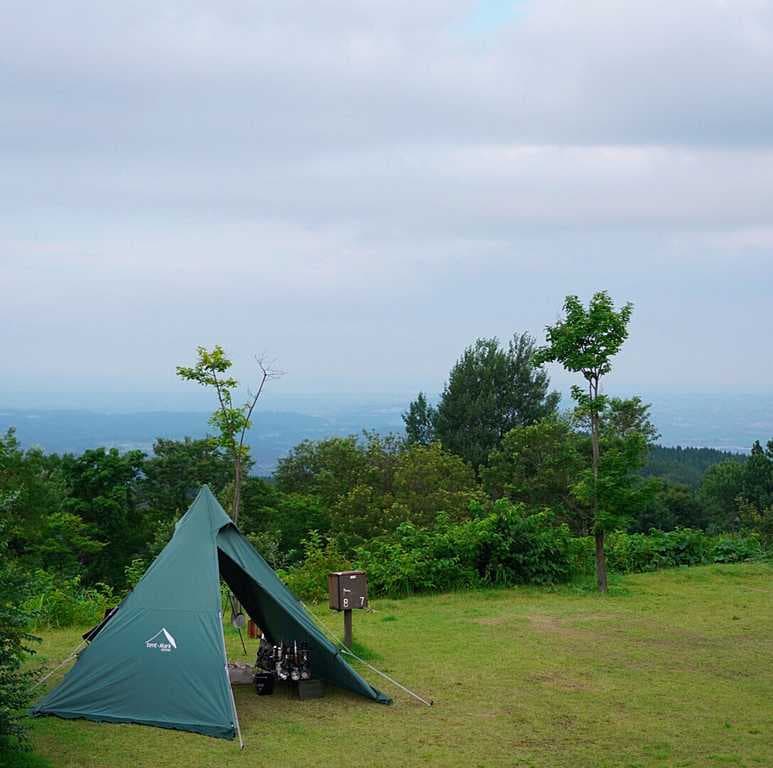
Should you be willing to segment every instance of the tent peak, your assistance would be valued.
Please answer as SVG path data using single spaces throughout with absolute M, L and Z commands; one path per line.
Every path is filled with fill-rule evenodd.
M 193 502 L 185 514 L 178 522 L 175 531 L 196 521 L 197 527 L 201 525 L 211 531 L 217 531 L 233 522 L 225 511 L 208 485 L 204 484 L 199 490 Z

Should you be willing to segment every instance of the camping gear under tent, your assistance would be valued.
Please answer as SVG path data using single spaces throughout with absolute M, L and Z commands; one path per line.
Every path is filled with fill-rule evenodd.
M 100 628 L 63 681 L 33 708 L 33 714 L 116 722 L 130 722 L 191 731 L 221 738 L 234 738 L 239 732 L 238 717 L 229 681 L 221 612 L 220 582 L 221 578 L 272 642 L 286 637 L 305 641 L 312 649 L 315 677 L 383 704 L 391 700 L 368 683 L 344 661 L 335 645 L 323 634 L 301 604 L 235 526 L 206 485 L 176 526 L 173 537 L 133 590 Z

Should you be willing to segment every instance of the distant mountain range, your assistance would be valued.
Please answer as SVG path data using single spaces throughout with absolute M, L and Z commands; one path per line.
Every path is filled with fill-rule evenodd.
M 139 409 L 134 412 L 109 408 L 77 409 L 3 408 L 0 396 L 0 431 L 14 426 L 23 445 L 29 447 L 37 445 L 50 452 L 78 452 L 98 446 L 116 447 L 122 450 L 137 448 L 149 452 L 156 437 L 178 439 L 186 436 L 199 437 L 207 434 L 209 413 L 202 410 L 161 410 Z M 356 434 L 368 429 L 382 433 L 402 431 L 401 412 L 407 408 L 409 397 L 398 395 L 286 395 L 266 403 L 282 409 L 257 411 L 249 438 L 258 474 L 270 474 L 279 458 L 304 439 L 321 439 L 329 436 Z M 773 395 L 659 395 L 643 398 L 652 404 L 652 417 L 661 433 L 661 444 L 716 448 L 739 452 L 747 452 L 755 439 L 766 441 L 773 438 Z
M 121 450 L 139 449 L 150 453 L 156 438 L 180 439 L 186 436 L 201 437 L 213 431 L 208 422 L 210 412 L 169 410 L 126 412 L 110 410 L 0 408 L 0 432 L 15 426 L 19 439 L 25 447 L 38 446 L 49 452 L 76 453 L 99 446 L 115 447 Z M 401 401 L 386 401 L 354 398 L 350 400 L 330 397 L 316 402 L 311 413 L 304 397 L 297 405 L 298 410 L 286 411 L 258 410 L 253 419 L 254 425 L 248 436 L 257 474 L 271 474 L 279 458 L 304 439 L 322 439 L 330 436 L 358 434 L 365 430 L 387 433 L 402 431 L 401 411 L 407 406 Z

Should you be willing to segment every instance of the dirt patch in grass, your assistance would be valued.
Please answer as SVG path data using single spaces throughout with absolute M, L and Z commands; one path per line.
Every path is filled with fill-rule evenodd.
M 540 632 L 570 639 L 582 639 L 587 637 L 592 634 L 591 630 L 579 628 L 573 625 L 567 620 L 554 615 L 541 613 L 527 615 L 528 622 L 531 628 Z
M 499 617 L 493 617 L 477 619 L 475 623 L 485 626 L 497 626 L 502 625 L 508 622 L 509 617 L 501 616 Z
M 527 680 L 532 683 L 537 683 L 549 688 L 565 692 L 578 691 L 586 691 L 594 689 L 589 682 L 578 677 L 559 671 L 546 672 L 536 673 L 528 675 Z

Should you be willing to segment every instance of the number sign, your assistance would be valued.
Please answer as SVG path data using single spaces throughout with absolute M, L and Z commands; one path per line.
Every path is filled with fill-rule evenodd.
M 362 571 L 346 571 L 330 573 L 328 578 L 329 594 L 329 605 L 331 609 L 340 611 L 342 610 L 363 609 L 368 607 L 367 586 L 367 574 Z

